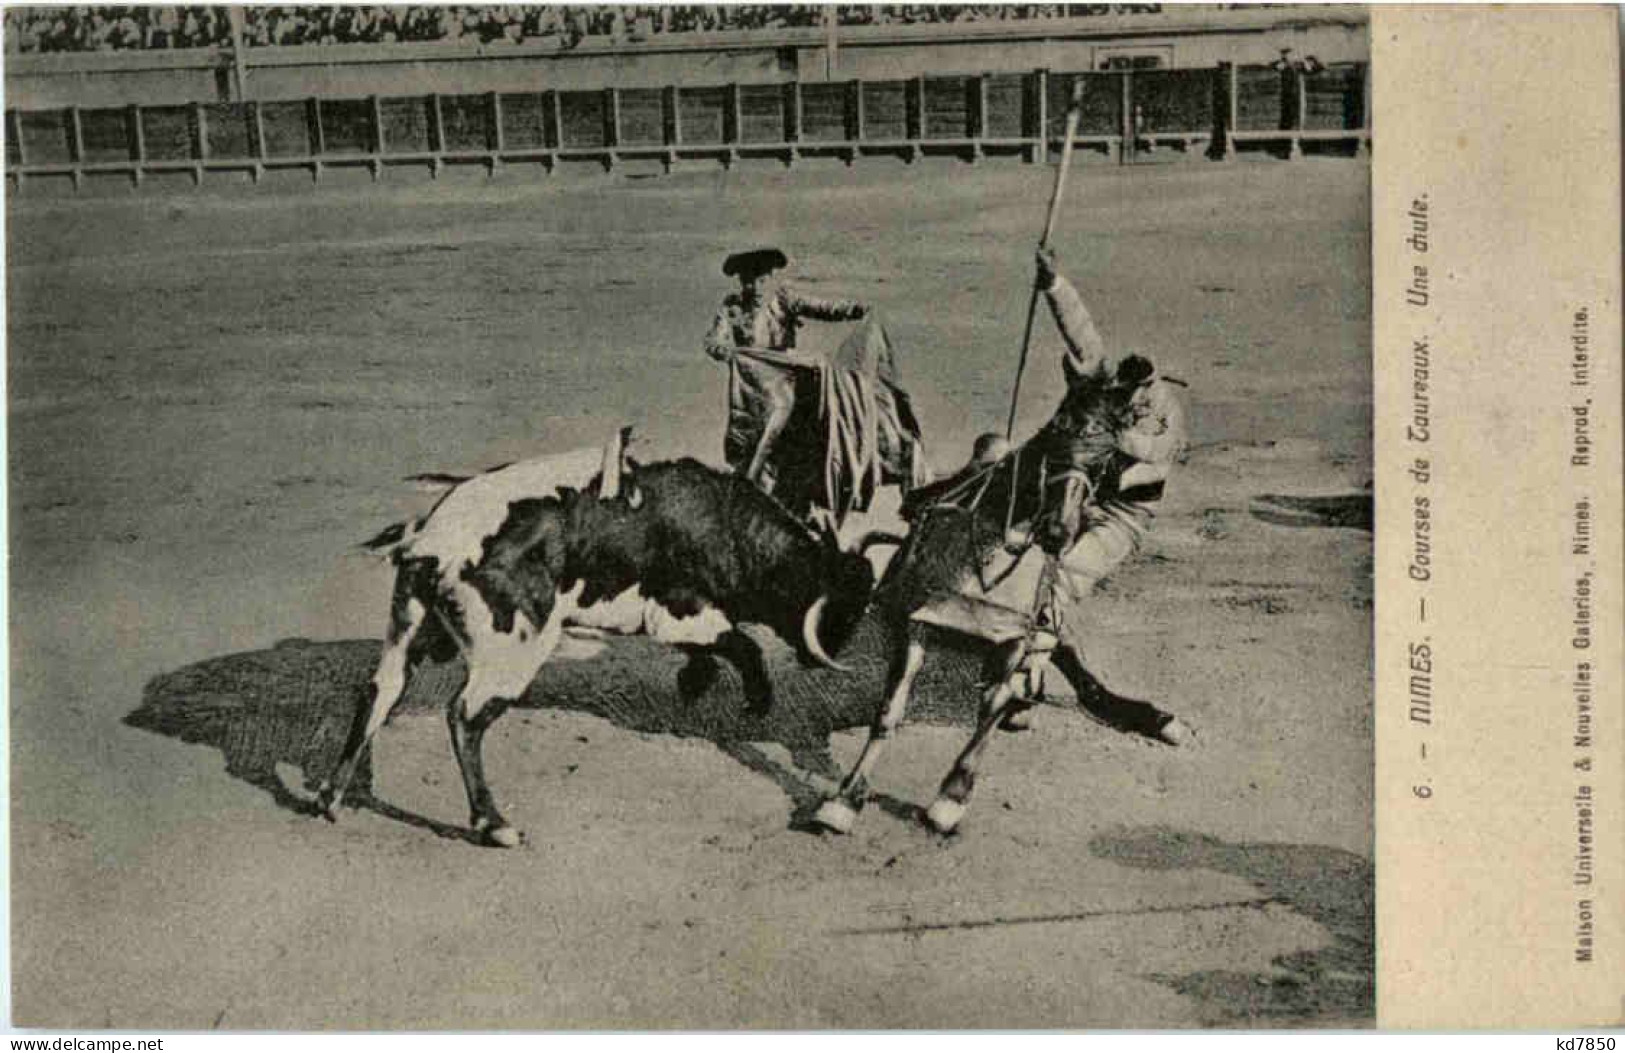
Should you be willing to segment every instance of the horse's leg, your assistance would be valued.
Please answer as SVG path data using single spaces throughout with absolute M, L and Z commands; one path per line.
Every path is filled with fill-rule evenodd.
M 1077 696 L 1079 706 L 1104 723 L 1118 730 L 1137 734 L 1175 746 L 1186 744 L 1191 737 L 1190 728 L 1175 716 L 1148 702 L 1126 698 L 1110 691 L 1084 666 L 1080 652 L 1074 643 L 1064 640 L 1051 657 L 1052 664 L 1069 682 Z
M 926 656 L 924 646 L 912 633 L 905 630 L 901 643 L 894 649 L 888 675 L 887 698 L 871 729 L 859 758 L 834 795 L 821 805 L 814 817 L 818 824 L 836 833 L 846 833 L 850 831 L 867 796 L 867 780 L 886 742 L 892 736 L 906 711 L 913 684 Z
M 950 834 L 961 820 L 974 787 L 979 761 L 991 735 L 1006 715 L 1014 699 L 1017 685 L 1024 678 L 1018 668 L 1025 651 L 1024 642 L 1018 641 L 999 650 L 992 668 L 1002 673 L 985 689 L 978 728 L 940 787 L 938 797 L 926 812 L 926 822 L 940 833 Z

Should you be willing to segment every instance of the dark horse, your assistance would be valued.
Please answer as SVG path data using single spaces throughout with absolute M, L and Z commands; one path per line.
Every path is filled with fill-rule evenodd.
M 941 832 L 950 832 L 960 820 L 974 784 L 976 763 L 991 732 L 999 725 L 1024 683 L 1027 660 L 1057 647 L 1055 636 L 1037 623 L 1035 602 L 1055 568 L 1034 540 L 1058 512 L 1060 489 L 1072 478 L 1082 478 L 1092 502 L 1110 501 L 1127 461 L 1115 448 L 1114 434 L 1129 422 L 1134 385 L 1103 369 L 1074 381 L 1056 414 L 1030 441 L 989 463 L 972 463 L 956 475 L 910 494 L 903 509 L 912 526 L 877 588 L 871 608 L 882 623 L 889 656 L 886 697 L 859 758 L 835 794 L 817 811 L 816 822 L 835 832 L 848 832 L 867 795 L 867 777 L 904 714 L 931 633 L 946 629 L 986 650 L 985 689 L 978 728 L 946 779 L 926 819 Z

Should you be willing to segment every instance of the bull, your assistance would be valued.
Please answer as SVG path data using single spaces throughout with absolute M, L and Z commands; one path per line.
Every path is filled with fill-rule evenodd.
M 510 848 L 522 839 L 498 809 L 482 769 L 481 736 L 511 703 L 519 699 L 571 625 L 617 634 L 643 634 L 690 651 L 689 689 L 718 654 L 739 667 L 753 708 L 761 711 L 772 699 L 761 649 L 738 628 L 749 623 L 767 628 L 791 645 L 803 663 L 845 669 L 833 659 L 863 616 L 874 585 L 874 569 L 860 551 L 842 551 L 831 533 L 816 533 L 745 479 L 687 459 L 641 465 L 623 457 L 624 430 L 601 456 L 593 450 L 513 464 L 470 478 L 436 477 L 451 487 L 424 518 L 387 528 L 365 546 L 391 558 L 395 574 L 383 656 L 355 716 L 339 762 L 316 799 L 319 810 L 332 820 L 370 742 L 423 660 L 466 659 L 468 680 L 447 707 L 450 736 L 468 797 L 472 829 L 485 843 Z

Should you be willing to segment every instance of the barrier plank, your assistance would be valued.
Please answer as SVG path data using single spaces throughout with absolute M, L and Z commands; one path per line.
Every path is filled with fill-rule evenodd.
M 31 164 L 59 164 L 71 160 L 70 136 L 66 118 L 66 111 L 58 110 L 19 113 L 21 148 Z
M 253 138 L 252 115 L 248 106 L 242 103 L 207 104 L 203 108 L 206 156 L 216 159 L 248 159 L 253 157 Z
M 128 108 L 87 109 L 80 111 L 81 136 L 84 149 L 84 161 L 91 163 L 106 163 L 131 159 L 129 119 Z
M 440 95 L 442 128 L 444 138 L 443 149 L 448 152 L 476 152 L 488 149 L 491 142 L 490 111 L 488 96 L 482 94 Z
M 1132 73 L 1132 96 L 1140 122 L 1137 129 L 1141 133 L 1183 132 L 1210 132 L 1215 123 L 1214 94 L 1214 73 L 1209 70 L 1145 70 Z
M 561 125 L 561 146 L 568 149 L 591 148 L 606 146 L 605 124 L 606 116 L 605 95 L 599 91 L 563 91 L 558 93 Z
M 8 167 L 16 167 L 24 164 L 24 156 L 22 152 L 20 138 L 20 122 L 16 111 L 6 111 L 6 133 L 5 137 L 6 161 Z
M 902 140 L 908 136 L 907 115 L 907 81 L 894 80 L 890 81 L 872 81 L 863 83 L 864 128 L 862 137 L 866 140 Z
M 620 120 L 620 144 L 628 146 L 657 146 L 664 143 L 663 112 L 662 92 L 658 89 L 638 89 L 619 90 Z
M 802 85 L 802 118 L 801 141 L 812 143 L 845 141 L 848 137 L 846 114 L 846 86 L 841 83 L 810 83 Z
M 1311 130 L 1340 130 L 1357 129 L 1364 126 L 1364 65 L 1351 63 L 1330 66 L 1308 76 L 1305 95 L 1306 109 L 1304 127 Z
M 970 96 L 976 85 L 975 78 L 963 76 L 926 77 L 925 83 L 923 132 L 925 138 L 961 138 L 976 134 L 970 123 L 975 106 Z
M 159 161 L 192 160 L 195 129 L 195 110 L 190 106 L 143 107 L 140 116 L 147 159 Z
M 430 119 L 428 100 L 423 96 L 381 97 L 379 104 L 383 133 L 383 150 L 385 154 L 421 153 L 431 150 L 429 129 Z
M 1084 93 L 1077 131 L 1079 135 L 1120 135 L 1122 124 L 1121 74 L 1101 72 L 1052 72 L 1047 76 L 1047 134 L 1056 141 L 1065 135 L 1068 111 L 1074 83 L 1081 78 L 1084 83 Z
M 785 134 L 782 93 L 779 85 L 740 85 L 738 89 L 740 122 L 739 139 L 741 143 L 767 143 L 784 141 Z
M 544 149 L 552 143 L 549 130 L 550 121 L 546 95 L 539 93 L 503 93 L 500 97 L 503 141 L 506 149 Z
M 1015 138 L 1024 135 L 1029 125 L 1026 109 L 1027 92 L 1026 77 L 1021 74 L 990 74 L 985 78 L 986 110 L 982 135 L 995 138 Z
M 1260 131 L 1280 129 L 1286 112 L 1283 106 L 1283 78 L 1280 72 L 1271 67 L 1240 67 L 1237 71 L 1237 102 L 1236 131 Z
M 261 124 L 264 131 L 265 153 L 268 158 L 305 157 L 315 152 L 308 122 L 308 109 L 305 102 L 291 102 L 266 102 L 260 104 Z
M 679 95 L 678 106 L 684 143 L 701 145 L 718 144 L 725 142 L 726 111 L 728 103 L 727 88 L 690 88 L 684 87 Z
M 343 100 L 320 100 L 319 107 L 324 153 L 338 155 L 368 155 L 373 151 L 372 118 L 372 107 L 369 99 L 347 99 Z

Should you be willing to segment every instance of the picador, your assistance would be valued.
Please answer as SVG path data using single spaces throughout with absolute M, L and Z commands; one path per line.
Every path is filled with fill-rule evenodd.
M 1168 479 L 1187 443 L 1186 414 L 1178 386 L 1137 353 L 1115 358 L 1108 352 L 1078 291 L 1059 273 L 1053 252 L 1039 250 L 1036 283 L 1050 306 L 1063 335 L 1065 394 L 1049 421 L 1027 442 L 1015 448 L 1000 437 L 982 437 L 970 464 L 953 476 L 910 493 L 902 510 L 911 527 L 876 591 L 872 608 L 890 644 L 887 695 L 857 762 L 815 818 L 836 833 L 850 830 L 867 796 L 867 778 L 902 717 L 933 632 L 977 640 L 987 647 L 986 685 L 978 728 L 940 788 L 926 819 L 941 832 L 955 830 L 971 794 L 980 757 L 994 729 L 1020 730 L 1029 724 L 1031 706 L 1045 694 L 1045 673 L 1054 668 L 1070 683 L 1081 708 L 1113 727 L 1174 746 L 1191 740 L 1188 726 L 1150 703 L 1122 697 L 1109 690 L 1084 666 L 1082 636 L 1068 610 L 1141 547 Z

